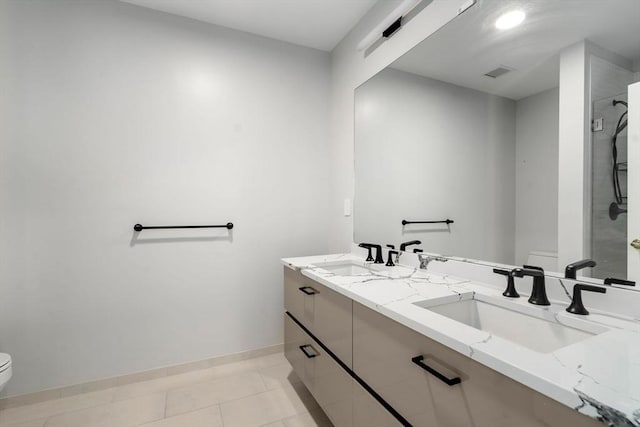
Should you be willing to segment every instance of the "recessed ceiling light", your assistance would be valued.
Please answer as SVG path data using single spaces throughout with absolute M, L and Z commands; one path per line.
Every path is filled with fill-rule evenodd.
M 506 13 L 502 15 L 496 20 L 495 24 L 496 28 L 503 30 L 510 29 L 520 24 L 524 21 L 526 15 L 523 11 L 519 10 L 515 10 Z

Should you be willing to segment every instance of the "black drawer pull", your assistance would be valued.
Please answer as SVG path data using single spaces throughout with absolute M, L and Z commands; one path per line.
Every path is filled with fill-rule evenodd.
M 303 345 L 299 347 L 302 352 L 304 353 L 307 358 L 314 358 L 318 356 L 320 354 L 310 345 Z M 307 352 L 306 348 L 308 347 L 311 348 L 315 353 L 315 354 Z
M 307 295 L 314 295 L 318 293 L 315 289 L 309 286 L 303 286 L 298 289 Z
M 411 358 L 412 362 L 419 366 L 439 379 L 448 385 L 451 386 L 458 384 L 462 381 L 459 377 L 448 378 L 439 372 L 427 365 L 423 362 L 424 358 L 422 355 Z

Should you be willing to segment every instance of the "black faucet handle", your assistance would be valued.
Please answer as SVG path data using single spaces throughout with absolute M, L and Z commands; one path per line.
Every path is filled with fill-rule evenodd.
M 368 252 L 366 260 L 368 262 L 374 261 L 371 250 L 373 246 L 370 244 L 364 243 L 360 243 L 358 246 L 362 248 L 364 248 L 368 250 Z
M 636 282 L 634 281 L 630 281 L 621 279 L 613 278 L 608 278 L 604 279 L 604 284 L 607 285 L 611 285 L 615 284 L 617 285 L 632 286 L 636 286 Z
M 389 244 L 387 244 L 386 247 L 391 249 L 395 249 L 395 245 Z
M 403 252 L 405 251 L 407 246 L 414 245 L 418 245 L 422 243 L 420 240 L 411 240 L 413 241 L 404 242 L 400 244 L 400 251 Z
M 590 267 L 595 267 L 597 263 L 593 260 L 589 259 L 586 259 L 574 262 L 567 265 L 565 269 L 565 278 L 573 279 L 577 279 L 576 273 L 578 270 Z
M 513 298 L 518 298 L 521 296 L 517 292 L 515 288 L 514 276 L 510 270 L 508 270 L 493 268 L 493 272 L 500 275 L 507 276 L 507 287 L 502 295 L 506 297 Z
M 517 277 L 531 276 L 532 277 L 544 277 L 544 271 L 539 267 L 524 266 L 523 268 L 516 268 L 511 271 L 511 275 Z
M 588 315 L 589 311 L 584 307 L 582 300 L 582 291 L 596 292 L 599 293 L 606 293 L 606 289 L 601 287 L 597 286 L 582 284 L 576 284 L 573 288 L 573 294 L 572 301 L 569 307 L 567 307 L 566 311 L 573 314 L 582 315 Z
M 422 253 L 423 251 L 423 249 L 415 248 L 413 249 L 413 253 L 417 254 L 418 253 Z
M 392 249 L 388 251 L 388 259 L 385 265 L 390 267 L 395 266 L 394 262 L 393 261 L 393 255 L 397 255 L 398 253 L 399 252 Z M 387 246 L 391 246 L 393 245 L 389 245 Z

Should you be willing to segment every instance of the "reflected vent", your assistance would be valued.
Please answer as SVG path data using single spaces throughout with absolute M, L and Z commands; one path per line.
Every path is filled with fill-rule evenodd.
M 513 70 L 503 67 L 499 67 L 483 75 L 488 77 L 495 78 L 499 77 Z

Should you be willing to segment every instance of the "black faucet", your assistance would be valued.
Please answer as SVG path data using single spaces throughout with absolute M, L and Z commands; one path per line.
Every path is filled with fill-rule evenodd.
M 398 251 L 394 251 L 395 247 L 394 245 L 387 245 L 387 249 L 388 247 L 390 249 L 388 253 L 388 259 L 385 265 L 390 267 L 395 266 L 395 265 L 392 258 L 393 255 L 398 255 Z
M 420 240 L 414 240 L 402 243 L 401 242 L 400 248 L 400 252 L 404 252 L 408 246 L 413 245 L 418 245 L 422 243 Z
M 370 262 L 374 261 L 374 259 L 371 252 L 372 246 L 365 243 L 360 243 L 358 246 L 362 248 L 364 248 L 368 250 L 368 256 L 367 254 L 366 262 Z
M 602 293 L 606 293 L 606 289 L 601 287 L 583 284 L 576 284 L 573 288 L 573 296 L 572 301 L 570 305 L 565 311 L 575 314 L 582 315 L 588 315 L 589 311 L 584 307 L 582 300 L 582 295 L 581 291 L 586 291 Z
M 407 247 L 411 245 L 418 245 L 422 243 L 420 240 L 411 240 L 413 241 L 404 242 L 400 244 L 400 248 L 396 255 L 395 259 L 395 263 L 399 263 L 400 257 L 406 250 Z
M 566 266 L 565 271 L 565 278 L 576 279 L 576 274 L 577 270 L 578 270 L 590 267 L 596 267 L 596 262 L 590 259 L 585 259 L 578 261 L 574 262 Z
M 376 250 L 376 256 L 374 262 L 376 264 L 380 264 L 384 263 L 382 253 L 382 249 L 381 245 L 366 243 L 361 243 L 357 246 L 368 249 L 375 248 Z M 366 261 L 370 261 L 369 256 Z M 369 254 L 370 256 L 370 251 Z
M 523 268 L 516 268 L 510 273 L 515 277 L 521 277 L 528 276 L 533 277 L 533 286 L 531 295 L 527 302 L 536 305 L 542 305 L 546 306 L 550 304 L 546 294 L 544 269 L 538 267 L 525 265 Z
M 513 272 L 508 270 L 498 269 L 494 268 L 493 271 L 494 273 L 502 275 L 507 276 L 507 287 L 502 295 L 506 297 L 513 298 L 518 298 L 521 296 L 517 292 L 515 287 L 514 278 Z

